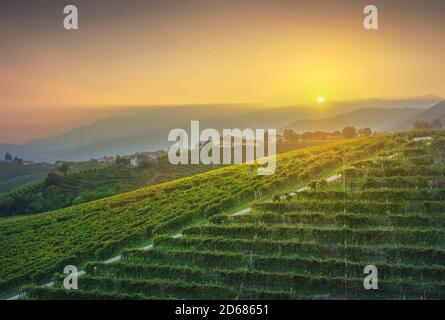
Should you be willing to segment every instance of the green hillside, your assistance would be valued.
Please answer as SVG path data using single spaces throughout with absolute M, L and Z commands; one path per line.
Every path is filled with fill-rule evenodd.
M 208 223 L 188 227 L 182 232 L 183 236 L 174 238 L 162 232 L 155 232 L 152 250 L 125 250 L 121 261 L 113 264 L 89 263 L 86 268 L 87 274 L 79 279 L 79 290 L 66 291 L 57 281 L 55 288 L 27 288 L 26 292 L 30 298 L 98 299 L 102 298 L 127 299 L 162 298 L 199 299 L 445 299 L 445 229 L 443 221 L 445 191 L 441 187 L 445 181 L 443 138 L 428 142 L 405 143 L 402 135 L 339 144 L 331 148 L 356 158 L 382 150 L 382 140 L 391 152 L 382 152 L 366 161 L 356 161 L 350 167 L 339 170 L 343 178 L 329 185 L 322 183 L 310 183 L 311 188 L 295 194 L 280 194 L 279 201 L 260 201 L 254 205 L 253 212 L 242 216 L 214 215 Z M 379 290 L 364 290 L 363 285 L 363 268 L 368 265 L 377 265 L 379 273 Z M 304 156 L 296 157 L 298 153 L 286 154 L 284 168 L 300 167 L 305 163 Z M 328 149 L 318 148 L 309 153 L 313 156 L 332 156 L 331 161 L 339 154 Z M 404 181 L 425 181 L 419 188 L 410 188 Z
M 70 163 L 73 172 L 66 175 L 54 174 L 47 178 L 47 171 L 40 175 L 41 181 L 20 187 L 5 193 L 0 193 L 0 216 L 7 216 L 33 214 L 59 209 L 107 197 L 146 186 L 153 185 L 218 168 L 218 166 L 188 165 L 171 165 L 166 156 L 149 162 L 142 168 L 129 165 L 104 164 L 94 167 L 90 164 L 76 163 Z M 57 166 L 53 165 L 51 171 L 56 171 Z
M 133 247 L 154 238 L 155 252 L 165 247 L 167 251 L 176 250 L 176 244 L 184 250 L 195 249 L 200 252 L 211 250 L 227 251 L 254 254 L 282 253 L 281 247 L 290 241 L 287 253 L 295 255 L 295 245 L 309 241 L 312 249 L 320 248 L 321 242 L 327 245 L 329 240 L 340 240 L 344 230 L 328 232 L 325 240 L 319 239 L 322 233 L 313 226 L 281 226 L 250 223 L 238 225 L 236 221 L 225 222 L 221 225 L 214 222 L 222 219 L 213 218 L 214 223 L 204 226 L 194 226 L 184 231 L 185 237 L 173 240 L 166 236 L 189 225 L 193 225 L 248 201 L 266 199 L 274 193 L 301 185 L 312 179 L 338 170 L 343 164 L 374 156 L 378 153 L 403 147 L 417 148 L 417 142 L 412 146 L 410 134 L 373 136 L 369 138 L 346 141 L 287 153 L 279 156 L 276 174 L 269 176 L 258 176 L 254 167 L 245 165 L 229 167 L 116 196 L 56 211 L 28 217 L 5 218 L 0 220 L 2 292 L 25 283 L 46 281 L 55 272 L 60 272 L 66 264 L 78 264 L 93 259 L 106 259 L 126 247 Z M 54 293 L 91 297 L 107 290 L 107 284 L 118 289 L 115 294 L 125 293 L 126 285 L 132 293 L 142 293 L 136 297 L 155 296 L 150 288 L 171 288 L 172 291 L 162 289 L 163 295 L 182 296 L 173 294 L 178 289 L 189 292 L 190 288 L 184 283 L 181 270 L 165 261 L 161 265 L 178 276 L 174 280 L 154 278 L 148 280 L 128 279 L 139 273 L 131 272 L 122 279 L 115 276 L 106 277 L 89 274 L 80 280 L 84 290 L 99 290 L 92 293 L 82 291 L 62 293 L 54 289 L 28 289 L 31 297 L 41 298 Z M 228 282 L 221 287 L 219 277 L 215 278 L 211 270 L 208 280 L 206 272 L 202 283 L 192 284 L 197 295 L 185 297 L 192 298 L 204 295 L 208 298 L 227 297 L 235 298 L 240 291 Z M 248 288 L 250 297 L 267 297 L 268 288 Z M 431 175 L 441 172 L 442 168 L 427 162 L 425 167 Z M 428 240 L 435 239 L 432 233 L 441 231 L 435 226 L 421 239 Z M 262 242 L 270 251 L 255 252 L 256 241 Z M 364 214 L 373 212 L 372 205 L 367 204 L 356 213 Z M 293 201 L 284 203 L 271 203 L 272 207 L 285 204 L 294 212 Z M 439 208 L 437 200 L 429 209 L 433 211 Z M 257 216 L 259 212 L 257 206 L 255 213 L 241 218 Z M 186 272 L 200 268 L 192 264 Z M 441 254 L 441 249 L 437 247 L 433 254 Z M 397 214 L 406 212 L 397 207 Z M 360 201 L 351 201 L 357 205 L 360 209 Z M 233 277 L 239 277 L 243 273 L 234 273 Z M 374 234 L 372 229 L 363 235 Z M 213 292 L 225 292 L 222 296 Z M 207 243 L 216 247 L 206 247 Z M 294 298 L 299 295 L 286 295 Z
M 301 150 L 283 154 L 278 157 L 277 172 L 270 176 L 258 176 L 255 167 L 245 165 L 229 167 L 116 196 L 56 211 L 30 216 L 0 219 L 0 239 L 1 246 L 0 261 L 1 291 L 16 287 L 21 284 L 48 279 L 55 272 L 59 272 L 66 264 L 78 264 L 92 258 L 102 259 L 110 256 L 122 248 L 151 239 L 156 235 L 167 233 L 235 206 L 255 199 L 259 199 L 280 189 L 304 182 L 339 166 L 345 161 L 369 156 L 382 149 L 402 143 L 406 138 L 402 136 L 381 135 L 365 139 L 353 140 Z
M 0 161 L 0 195 L 3 195 L 9 192 L 14 192 L 18 191 L 27 184 L 38 183 L 44 180 L 49 173 L 56 172 L 62 163 L 57 162 L 53 164 L 47 163 L 39 163 L 23 164 L 12 162 L 5 162 Z M 103 163 L 96 160 L 90 160 L 92 161 L 72 162 L 68 162 L 72 173 L 76 173 L 89 170 L 102 168 L 110 166 L 109 164 Z
M 36 164 L 27 166 L 21 165 L 0 165 L 0 182 L 0 217 L 35 214 L 59 209 L 91 201 L 134 190 L 139 188 L 162 183 L 223 167 L 222 165 L 173 165 L 169 163 L 167 156 L 161 156 L 160 158 L 146 162 L 142 167 L 134 167 L 129 164 L 120 165 L 103 163 L 98 161 L 68 162 L 71 171 L 66 175 L 60 173 L 56 174 L 62 163 L 52 164 Z M 315 140 L 311 141 L 299 141 L 295 142 L 279 141 L 277 145 L 277 152 L 282 153 L 290 151 L 328 143 L 328 140 Z M 1 192 L 2 185 L 6 189 L 10 191 Z

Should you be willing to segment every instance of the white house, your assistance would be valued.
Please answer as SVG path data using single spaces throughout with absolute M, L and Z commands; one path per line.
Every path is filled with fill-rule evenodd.
M 131 166 L 136 167 L 138 166 L 139 162 L 137 158 L 134 158 L 130 159 L 130 162 Z

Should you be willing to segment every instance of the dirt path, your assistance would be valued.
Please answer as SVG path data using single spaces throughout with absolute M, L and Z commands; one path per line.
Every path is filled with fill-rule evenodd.
M 248 208 L 241 210 L 231 215 L 232 216 L 241 216 L 247 214 L 251 212 L 252 208 Z
M 231 215 L 232 216 L 240 216 L 248 214 L 252 211 L 252 208 L 248 208 L 241 210 Z M 335 181 L 341 177 L 341 175 L 335 175 L 331 176 L 326 179 L 325 180 L 329 183 Z M 288 194 L 290 197 L 294 196 L 299 192 L 300 192 L 304 191 L 308 189 L 307 185 L 306 187 L 301 188 L 294 192 L 292 192 Z

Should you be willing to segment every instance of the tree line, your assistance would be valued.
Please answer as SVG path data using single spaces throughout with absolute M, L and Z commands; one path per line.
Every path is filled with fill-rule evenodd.
M 4 160 L 7 162 L 16 164 L 21 165 L 25 164 L 23 159 L 16 156 L 12 157 L 14 156 L 10 153 L 8 151 L 4 156 Z
M 286 129 L 284 130 L 282 138 L 288 142 L 292 142 L 318 140 L 330 140 L 349 139 L 357 137 L 367 137 L 372 135 L 373 131 L 369 128 L 362 128 L 358 129 L 352 126 L 348 126 L 341 131 L 328 132 L 322 131 L 310 131 L 300 134 L 291 129 Z
M 419 130 L 432 129 L 442 129 L 442 124 L 440 119 L 436 119 L 430 122 L 422 120 L 417 120 L 414 125 L 414 128 Z

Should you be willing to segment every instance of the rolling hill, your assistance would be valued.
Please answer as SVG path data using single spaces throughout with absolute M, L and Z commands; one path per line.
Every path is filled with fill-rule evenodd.
M 48 173 L 56 172 L 60 166 L 60 163 L 53 164 L 45 163 L 17 164 L 16 163 L 0 162 L 0 194 L 24 186 L 24 185 L 40 181 L 41 181 L 47 177 Z M 69 163 L 71 171 L 71 173 L 76 173 L 87 170 L 103 168 L 108 165 L 97 161 L 84 161 L 82 162 L 73 162 Z
M 51 172 L 56 169 L 53 165 L 47 164 L 23 165 L 16 165 L 4 163 L 0 163 L 0 193 L 7 191 L 28 183 L 35 181 L 40 180 L 45 178 L 49 172 Z
M 410 130 L 414 128 L 414 124 L 418 121 L 424 121 L 431 122 L 437 119 L 441 120 L 443 126 L 445 123 L 445 101 L 442 101 L 437 104 L 418 114 L 412 116 L 407 119 L 398 121 L 391 126 L 390 125 L 390 129 L 397 131 Z
M 134 167 L 129 164 L 104 163 L 99 161 L 69 162 L 70 171 L 67 175 L 56 174 L 61 164 L 47 164 L 47 163 L 27 165 L 0 164 L 0 204 L 0 217 L 5 216 L 26 215 L 59 209 L 82 203 L 149 186 L 216 169 L 225 165 L 205 165 L 201 164 L 193 165 L 173 165 L 169 163 L 167 155 L 165 155 L 146 163 L 141 167 Z M 278 141 L 277 146 L 277 154 L 328 143 L 330 140 L 308 140 L 306 141 Z M 48 179 L 48 173 L 53 173 Z
M 48 172 L 56 171 L 55 165 L 47 165 L 48 171 L 41 172 L 33 178 L 41 180 L 28 185 L 16 188 L 8 192 L 0 193 L 0 217 L 33 214 L 59 209 L 103 198 L 144 187 L 169 181 L 205 172 L 222 166 L 216 165 L 171 165 L 165 155 L 155 160 L 150 161 L 144 168 L 133 167 L 129 165 L 118 165 L 114 164 L 98 167 L 92 167 L 80 171 L 76 170 L 66 175 L 52 175 L 52 179 L 45 179 Z M 22 165 L 17 171 L 25 169 Z M 73 164 L 74 169 L 80 164 Z
M 262 199 L 275 192 L 300 185 L 341 166 L 344 161 L 351 161 L 371 156 L 384 149 L 398 146 L 407 140 L 408 135 L 381 135 L 363 139 L 356 139 L 285 153 L 278 156 L 276 174 L 268 176 L 258 176 L 255 166 L 244 165 L 232 166 L 103 199 L 50 212 L 29 216 L 5 218 L 0 219 L 0 292 L 12 289 L 25 283 L 46 281 L 55 272 L 60 272 L 66 264 L 78 265 L 91 259 L 101 259 L 109 257 L 121 249 L 143 243 L 155 236 L 175 232 L 188 225 L 205 220 L 209 217 L 255 199 Z
M 442 279 L 445 271 L 441 262 L 445 257 L 442 219 L 444 194 L 438 186 L 443 183 L 444 133 L 428 132 L 435 137 L 431 142 L 414 142 L 411 138 L 426 135 L 422 132 L 388 134 L 352 140 L 279 155 L 277 175 L 263 177 L 255 176 L 255 167 L 233 166 L 79 206 L 29 217 L 0 219 L 0 237 L 3 249 L 0 253 L 2 291 L 26 282 L 40 282 L 50 278 L 51 272 L 60 272 L 65 264 L 77 264 L 90 258 L 103 259 L 117 253 L 119 248 L 143 244 L 143 248 L 126 249 L 119 258 L 109 262 L 89 262 L 79 281 L 79 290 L 64 290 L 61 283 L 64 276 L 56 273 L 54 287 L 25 286 L 26 298 L 35 299 L 335 299 L 442 299 L 445 295 Z M 379 290 L 363 290 L 363 267 L 375 264 L 379 271 Z M 329 185 L 318 180 L 311 182 L 308 189 L 300 189 L 303 183 L 324 176 L 329 172 L 348 176 L 347 180 Z M 230 215 L 225 212 L 235 205 L 257 199 L 248 215 Z M 346 159 L 349 167 L 341 166 Z M 279 191 L 278 197 L 268 198 Z
M 414 116 L 418 115 L 423 112 L 423 109 L 409 108 L 395 108 L 391 109 L 377 108 L 362 108 L 351 112 L 340 114 L 333 117 L 321 119 L 304 119 L 293 122 L 280 129 L 281 133 L 285 129 L 291 129 L 298 133 L 302 133 L 308 131 L 321 131 L 330 132 L 343 129 L 344 127 L 351 126 L 358 128 L 364 128 L 369 127 L 374 131 L 379 132 L 385 129 L 392 124 L 399 121 L 403 121 Z

